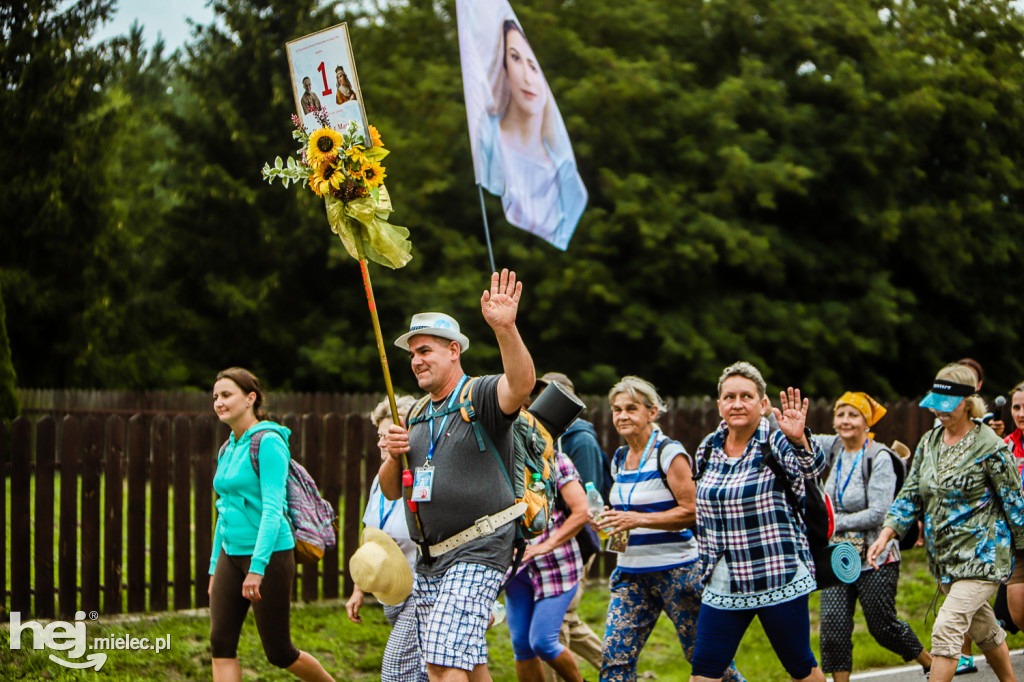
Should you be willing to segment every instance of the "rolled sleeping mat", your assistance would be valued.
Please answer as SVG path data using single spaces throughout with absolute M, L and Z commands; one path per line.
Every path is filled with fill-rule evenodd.
M 538 396 L 527 410 L 537 418 L 548 431 L 553 439 L 557 440 L 584 409 L 585 405 L 579 398 L 558 382 L 551 382 Z
M 820 590 L 840 584 L 847 584 L 855 582 L 859 578 L 862 568 L 862 561 L 858 551 L 850 542 L 841 542 L 827 546 L 815 559 L 816 581 Z

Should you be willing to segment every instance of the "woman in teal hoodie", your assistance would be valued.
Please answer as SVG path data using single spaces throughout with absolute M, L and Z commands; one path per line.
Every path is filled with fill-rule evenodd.
M 247 370 L 236 367 L 218 373 L 214 387 L 214 409 L 220 419 L 233 430 L 219 457 L 213 484 L 218 496 L 216 504 L 218 512 L 209 571 L 212 664 L 213 682 L 240 682 L 242 678 L 236 651 L 242 625 L 251 604 L 267 660 L 306 681 L 330 681 L 334 680 L 313 656 L 294 647 L 290 635 L 290 599 L 295 570 L 294 539 L 286 513 L 286 484 L 289 464 L 288 429 L 267 419 L 262 409 L 263 395 L 257 378 Z M 250 451 L 255 439 L 258 449 L 259 474 L 253 466 Z

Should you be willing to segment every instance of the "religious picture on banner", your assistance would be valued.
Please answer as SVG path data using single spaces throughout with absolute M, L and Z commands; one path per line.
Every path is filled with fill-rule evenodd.
M 347 130 L 350 123 L 355 121 L 368 146 L 369 140 L 367 123 L 346 23 L 341 24 L 291 41 L 286 44 L 291 76 L 293 94 L 297 110 L 308 131 L 320 127 L 310 112 L 311 108 L 326 108 L 333 128 L 343 132 Z
M 457 19 L 465 97 L 476 182 L 493 194 L 500 195 L 507 220 L 512 224 L 537 235 L 561 250 L 566 249 L 587 202 L 587 193 L 578 172 L 569 136 L 541 66 L 527 37 L 507 0 L 457 0 Z

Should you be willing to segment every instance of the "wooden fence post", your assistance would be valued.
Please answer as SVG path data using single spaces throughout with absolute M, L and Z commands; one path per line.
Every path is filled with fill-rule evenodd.
M 325 460 L 324 473 L 324 485 L 320 487 L 324 497 L 337 512 L 339 507 L 344 459 L 343 454 L 343 419 L 336 414 L 329 414 L 324 419 L 324 456 Z M 323 562 L 323 595 L 325 599 L 336 599 L 339 595 L 339 551 L 342 540 L 339 533 L 337 546 L 327 550 Z
M 31 494 L 32 422 L 23 416 L 15 419 L 12 425 L 11 498 L 11 611 L 20 612 L 24 621 L 32 614 L 31 610 Z
M 80 513 L 81 535 L 81 588 L 80 603 L 82 610 L 88 612 L 99 611 L 100 605 L 100 475 L 103 440 L 102 424 L 97 417 L 91 415 L 86 417 L 83 423 L 83 445 L 81 461 L 81 494 Z
M 321 450 L 320 445 L 322 424 L 317 415 L 307 414 L 302 419 L 302 438 L 304 457 L 304 465 L 310 475 L 319 487 L 323 483 Z M 302 598 L 306 601 L 315 601 L 319 596 L 319 575 L 320 563 L 302 565 Z
M 63 420 L 61 444 L 61 461 L 60 510 L 58 552 L 58 601 L 61 615 L 66 619 L 72 619 L 77 609 L 78 597 L 78 510 L 77 506 L 78 492 L 79 464 L 82 452 L 81 424 L 78 418 L 68 415 Z
M 174 598 L 173 603 L 175 609 L 187 609 L 192 606 L 191 587 L 191 484 L 191 421 L 186 415 L 180 414 L 173 419 L 173 517 L 174 565 L 173 569 L 174 587 Z M 207 569 L 196 579 L 208 586 Z
M 343 595 L 351 594 L 354 585 L 349 573 L 349 561 L 358 547 L 359 537 L 359 525 L 362 514 L 361 501 L 362 480 L 361 475 L 363 432 L 364 420 L 360 414 L 348 414 L 345 420 L 346 427 L 345 476 L 343 484 L 345 502 L 344 519 L 342 523 L 344 543 L 342 548 L 343 564 Z
M 168 492 L 171 439 L 171 423 L 165 415 L 156 415 L 152 425 L 152 462 L 150 476 L 150 573 L 149 608 L 153 611 L 166 611 L 168 603 L 168 516 Z
M 35 608 L 34 615 L 38 618 L 55 618 L 53 527 L 54 529 L 54 501 L 56 434 L 56 424 L 52 416 L 47 416 L 36 422 L 36 478 L 34 512 L 35 545 L 34 558 L 35 578 L 34 582 L 35 600 Z
M 125 450 L 125 423 L 122 417 L 116 415 L 108 418 L 106 424 L 106 451 L 104 481 L 105 498 L 104 503 L 104 552 L 103 556 L 104 570 L 104 598 L 103 613 L 114 614 L 123 612 L 122 588 L 123 512 L 123 479 L 122 466 Z
M 205 415 L 198 418 L 195 423 L 196 433 L 195 445 L 196 457 L 194 463 L 195 512 L 193 533 L 195 556 L 194 562 L 195 572 L 194 596 L 196 607 L 209 606 L 208 579 L 204 579 L 208 574 L 209 563 L 212 547 L 212 481 L 216 464 L 216 455 L 219 444 L 215 442 L 214 425 L 211 418 Z
M 148 423 L 142 415 L 135 415 L 128 421 L 128 494 L 127 507 L 128 511 L 127 528 L 127 611 L 132 612 L 143 612 L 146 607 L 146 578 L 145 573 L 147 512 L 146 505 L 146 495 L 147 489 L 146 472 L 149 455 L 149 442 Z M 155 584 L 150 589 L 157 588 Z
M 8 445 L 12 436 L 8 420 L 0 418 L 0 480 L 6 481 L 8 474 Z M 7 537 L 7 486 L 3 484 L 0 488 L 0 546 L 6 547 Z M 7 586 L 7 561 L 0 563 L 0 585 Z M 6 586 L 0 592 L 0 613 L 7 613 Z

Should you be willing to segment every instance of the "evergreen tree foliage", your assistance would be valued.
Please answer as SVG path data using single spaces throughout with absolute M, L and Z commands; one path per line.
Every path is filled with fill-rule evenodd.
M 112 0 L 85 0 L 71 4 L 50 0 L 0 3 L 0 119 L 4 120 L 0 130 L 0 213 L 4 220 L 3 247 L 0 251 L 0 285 L 4 290 L 14 362 L 21 380 L 31 386 L 75 385 L 75 361 L 79 350 L 91 341 L 82 323 L 82 310 L 90 304 L 87 271 L 93 258 L 93 242 L 102 227 L 99 182 L 95 170 L 102 155 L 103 123 L 100 88 L 107 66 L 98 49 L 85 46 L 94 28 L 111 14 Z
M 19 397 L 16 391 L 16 376 L 11 360 L 10 346 L 6 326 L 6 318 L 2 287 L 0 287 L 0 419 L 12 419 L 18 415 L 20 411 Z
M 669 395 L 708 393 L 723 365 L 743 358 L 760 365 L 772 385 L 798 384 L 815 395 L 833 396 L 848 388 L 885 396 L 920 394 L 943 363 L 970 354 L 985 363 L 989 387 L 1006 388 L 1024 376 L 1018 292 L 1023 287 L 1021 190 L 1024 24 L 1009 0 L 839 0 L 634 1 L 521 0 L 514 5 L 565 120 L 591 200 L 567 253 L 505 223 L 497 197 L 484 197 L 498 266 L 515 268 L 526 285 L 519 323 L 540 371 L 564 370 L 584 392 L 601 392 L 621 374 L 640 373 Z M 398 272 L 370 266 L 386 344 L 421 310 L 446 310 L 457 317 L 474 343 L 464 362 L 474 374 L 498 370 L 498 352 L 477 305 L 490 276 L 463 103 L 454 0 L 411 0 L 401 3 L 222 0 L 212 26 L 197 26 L 185 53 L 165 59 L 160 45 L 146 51 L 133 33 L 97 52 L 80 43 L 110 5 L 86 1 L 58 14 L 56 2 L 2 7 L 4 92 L 0 97 L 6 118 L 0 208 L 17 229 L 0 254 L 15 367 L 25 385 L 206 386 L 218 368 L 248 365 L 274 389 L 381 390 L 382 383 L 359 271 L 328 228 L 321 200 L 259 179 L 262 162 L 294 152 L 286 41 L 348 21 L 367 114 L 390 148 L 386 181 L 396 206 L 391 221 L 411 228 L 415 260 Z M 400 352 L 389 353 L 396 385 L 416 390 Z

